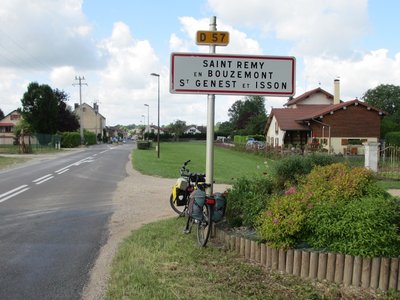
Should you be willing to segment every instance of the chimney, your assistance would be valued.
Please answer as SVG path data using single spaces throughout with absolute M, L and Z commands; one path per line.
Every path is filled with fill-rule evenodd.
M 77 110 L 75 109 L 79 108 L 79 104 L 78 103 L 74 103 L 74 109 Z
M 340 102 L 340 81 L 339 79 L 335 79 L 334 82 L 334 95 L 333 104 L 339 104 Z

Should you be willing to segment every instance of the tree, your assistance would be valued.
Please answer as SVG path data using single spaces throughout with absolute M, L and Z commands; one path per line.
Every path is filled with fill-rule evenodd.
M 58 102 L 58 112 L 57 127 L 57 131 L 64 132 L 71 132 L 75 131 L 80 128 L 80 125 L 77 117 L 73 112 L 71 107 L 66 103 L 69 99 L 68 95 L 63 91 L 61 91 L 57 89 L 53 91 L 55 95 Z
M 398 113 L 400 108 L 400 86 L 382 84 L 377 87 L 373 89 L 369 89 L 362 97 L 365 102 L 375 107 L 383 110 L 392 115 Z
M 4 114 L 2 110 L 0 108 L 0 120 L 4 118 Z
M 219 123 L 217 127 L 218 127 L 216 131 L 217 131 L 217 134 L 221 136 L 225 136 L 225 137 L 233 135 L 234 129 L 235 129 L 232 123 L 228 121 L 224 121 L 226 122 Z
M 57 132 L 58 114 L 59 109 L 57 99 L 51 87 L 47 85 L 40 85 L 35 82 L 33 82 L 28 85 L 27 93 L 26 91 L 21 99 L 22 107 L 21 113 L 23 118 L 30 124 L 34 132 L 46 134 L 54 134 Z
M 240 134 L 262 134 L 263 126 L 265 125 L 266 117 L 266 112 L 264 102 L 264 97 L 260 96 L 247 96 L 244 101 L 240 100 L 236 101 L 228 111 L 228 116 L 230 117 L 230 121 L 236 132 Z M 253 123 L 255 118 L 257 119 L 257 126 Z M 262 126 L 260 126 L 260 120 L 264 120 Z M 255 132 L 252 130 L 258 130 Z
M 174 139 L 177 140 L 179 140 L 179 136 L 181 136 L 184 132 L 187 126 L 185 121 L 178 120 L 174 122 L 176 123 L 171 123 L 166 127 L 169 129 L 170 133 L 174 135 Z
M 400 86 L 382 84 L 377 87 L 373 89 L 369 89 L 362 97 L 365 102 L 375 107 L 383 110 L 389 114 L 383 118 L 381 125 L 381 137 L 385 137 L 386 133 L 393 131 L 400 131 Z

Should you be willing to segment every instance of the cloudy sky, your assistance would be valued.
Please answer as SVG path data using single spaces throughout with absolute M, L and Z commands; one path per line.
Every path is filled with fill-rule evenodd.
M 189 124 L 205 125 L 207 121 L 207 95 L 171 94 L 169 90 L 171 52 L 209 53 L 208 46 L 196 46 L 196 31 L 209 29 L 210 16 L 217 16 L 217 30 L 230 32 L 230 44 L 225 47 L 217 47 L 217 53 L 260 55 L 294 56 L 296 60 L 296 95 L 319 86 L 329 92 L 333 92 L 333 79 L 340 77 L 342 101 L 359 98 L 369 89 L 381 84 L 391 84 L 400 85 L 400 40 L 397 33 L 400 28 L 400 0 L 245 0 L 141 0 L 0 0 L 0 108 L 6 114 L 21 106 L 20 100 L 29 83 L 33 81 L 63 90 L 70 95 L 69 105 L 79 101 L 79 87 L 74 85 L 76 76 L 84 76 L 86 85 L 82 86 L 82 101 L 92 104 L 96 101 L 109 126 L 147 123 L 147 107 L 143 104 L 149 104 L 150 123 L 157 124 L 157 78 L 149 75 L 154 72 L 160 74 L 161 126 L 181 119 Z M 244 97 L 216 95 L 215 122 L 228 121 L 228 110 L 234 102 Z M 286 98 L 266 97 L 266 109 L 280 107 L 286 102 Z

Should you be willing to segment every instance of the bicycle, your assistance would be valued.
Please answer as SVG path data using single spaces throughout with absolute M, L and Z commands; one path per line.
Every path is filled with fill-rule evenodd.
M 205 247 L 209 239 L 213 224 L 213 220 L 212 216 L 213 212 L 213 206 L 217 203 L 213 195 L 206 195 L 204 189 L 210 186 L 210 184 L 204 184 L 199 186 L 197 191 L 191 194 L 186 212 L 187 219 L 185 228 L 183 233 L 190 233 L 192 228 L 193 224 L 196 224 L 196 229 L 197 241 L 200 247 Z M 196 202 L 196 197 L 201 205 Z M 197 206 L 197 209 L 193 208 Z
M 188 208 L 188 199 L 190 194 L 196 189 L 200 186 L 205 185 L 205 174 L 199 173 L 191 173 L 187 167 L 190 160 L 184 162 L 179 171 L 180 175 L 172 189 L 170 197 L 170 205 L 173 210 L 180 216 L 184 216 Z

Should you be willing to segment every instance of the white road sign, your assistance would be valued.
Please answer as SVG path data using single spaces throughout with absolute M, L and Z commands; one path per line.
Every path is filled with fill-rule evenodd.
M 218 54 L 178 53 L 171 53 L 171 62 L 170 93 L 209 94 L 226 94 L 284 96 L 293 96 L 295 93 L 295 57 L 271 56 L 253 56 Z

